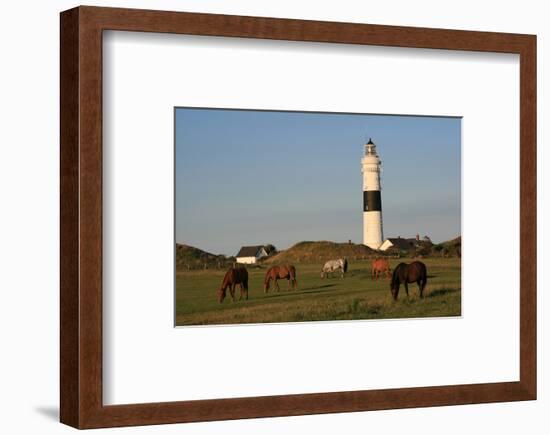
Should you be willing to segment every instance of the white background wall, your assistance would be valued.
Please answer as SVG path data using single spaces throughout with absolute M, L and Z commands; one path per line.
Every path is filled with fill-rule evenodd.
M 0 160 L 1 201 L 0 226 L 0 320 L 1 324 L 0 371 L 0 426 L 3 433 L 67 433 L 72 430 L 57 423 L 58 391 L 58 286 L 59 282 L 58 239 L 58 204 L 59 46 L 58 13 L 79 3 L 62 0 L 45 2 L 31 1 L 2 4 L 2 61 L 0 69 L 0 145 L 2 152 Z M 543 294 L 548 284 L 548 273 L 543 270 L 550 240 L 541 223 L 548 214 L 544 209 L 549 177 L 543 174 L 543 165 L 548 170 L 549 154 L 545 149 L 545 121 L 550 117 L 548 88 L 542 78 L 549 76 L 546 38 L 550 37 L 545 2 L 467 1 L 448 3 L 420 0 L 414 2 L 400 1 L 381 2 L 341 0 L 337 2 L 274 0 L 260 2 L 252 0 L 152 1 L 90 1 L 86 4 L 281 17 L 526 33 L 538 34 L 539 207 L 539 400 L 534 402 L 482 405 L 239 421 L 122 429 L 121 433 L 257 434 L 296 433 L 386 433 L 459 434 L 486 431 L 503 434 L 522 433 L 549 433 L 550 380 L 544 370 L 548 349 L 542 345 L 549 327 L 542 314 L 550 312 L 549 299 Z

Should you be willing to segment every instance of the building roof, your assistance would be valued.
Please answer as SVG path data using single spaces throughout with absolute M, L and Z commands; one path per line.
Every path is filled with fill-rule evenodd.
M 257 245 L 255 246 L 245 246 L 241 247 L 241 248 L 237 254 L 236 257 L 255 257 L 262 248 L 263 250 L 264 246 L 262 245 Z
M 411 239 L 407 239 L 399 237 L 397 238 L 390 238 L 386 239 L 389 240 L 392 244 L 392 245 L 401 250 L 408 250 L 415 246 L 416 241 L 417 240 L 413 238 Z

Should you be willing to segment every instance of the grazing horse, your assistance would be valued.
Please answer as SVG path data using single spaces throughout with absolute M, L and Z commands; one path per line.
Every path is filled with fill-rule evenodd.
M 403 283 L 408 297 L 409 296 L 408 287 L 408 283 L 416 282 L 418 284 L 420 297 L 423 298 L 423 292 L 427 282 L 427 270 L 425 264 L 419 261 L 415 261 L 410 264 L 400 263 L 394 270 L 390 286 L 393 298 L 396 302 L 399 292 L 400 284 Z
M 344 275 L 347 271 L 348 267 L 348 263 L 346 258 L 341 258 L 337 260 L 330 260 L 325 263 L 321 271 L 321 278 L 325 278 L 329 272 L 332 275 L 334 271 L 341 270 L 341 277 L 344 278 Z
M 271 280 L 273 280 L 277 291 L 281 291 L 278 284 L 278 279 L 286 279 L 288 282 L 288 290 L 290 290 L 292 285 L 293 290 L 297 288 L 296 271 L 295 267 L 292 265 L 283 265 L 279 266 L 274 266 L 268 269 L 265 276 L 264 285 L 264 291 L 266 294 L 269 290 Z
M 371 266 L 371 280 L 378 279 L 381 273 L 385 273 L 386 276 L 389 280 L 391 277 L 391 270 L 389 260 L 384 258 L 373 259 Z
M 238 283 L 240 286 L 240 296 L 239 300 L 241 300 L 244 294 L 246 300 L 248 300 L 248 273 L 246 268 L 242 266 L 232 266 L 226 273 L 224 277 L 221 285 L 217 292 L 218 300 L 219 303 L 222 303 L 226 296 L 226 292 L 227 288 L 229 288 L 231 296 L 233 302 L 235 302 L 235 288 Z

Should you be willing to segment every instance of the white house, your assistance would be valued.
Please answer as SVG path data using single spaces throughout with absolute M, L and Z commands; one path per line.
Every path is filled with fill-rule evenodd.
M 404 250 L 406 251 L 412 248 L 416 245 L 417 239 L 411 238 L 407 238 L 409 239 L 399 237 L 397 238 L 388 238 L 382 243 L 378 249 L 381 251 L 385 251 L 390 248 L 394 247 L 400 250 Z
M 415 238 L 404 238 L 400 237 L 394 238 L 388 238 L 382 243 L 378 249 L 381 251 L 385 251 L 391 248 L 396 248 L 400 250 L 407 251 L 427 243 L 432 244 L 431 239 L 427 236 L 420 238 L 418 233 Z
M 236 259 L 237 263 L 248 264 L 254 264 L 260 259 L 268 255 L 263 245 L 259 245 L 257 246 L 243 246 L 236 255 Z

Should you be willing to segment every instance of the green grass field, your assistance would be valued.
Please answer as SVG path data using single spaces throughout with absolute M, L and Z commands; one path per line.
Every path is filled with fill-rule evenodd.
M 460 258 L 426 258 L 421 260 L 426 264 L 428 272 L 428 282 L 423 300 L 418 297 L 418 285 L 409 284 L 409 299 L 401 285 L 398 301 L 394 302 L 391 297 L 388 278 L 373 282 L 370 277 L 370 260 L 351 262 L 346 277 L 342 280 L 337 273 L 333 278 L 321 279 L 320 274 L 321 264 L 295 264 L 297 270 L 298 290 L 287 291 L 287 280 L 278 281 L 281 288 L 279 293 L 272 287 L 268 294 L 264 294 L 263 281 L 267 266 L 260 268 L 249 267 L 249 300 L 238 301 L 240 287 L 236 287 L 236 301 L 232 302 L 229 293 L 222 304 L 217 303 L 216 294 L 226 270 L 178 271 L 176 277 L 176 325 L 229 324 L 316 321 L 362 319 L 383 319 L 452 316 L 461 316 L 461 269 Z M 400 262 L 410 262 L 410 259 L 391 260 L 392 269 Z

